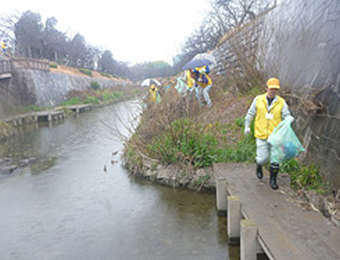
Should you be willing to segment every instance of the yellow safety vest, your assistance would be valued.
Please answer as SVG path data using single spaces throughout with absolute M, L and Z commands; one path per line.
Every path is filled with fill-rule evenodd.
M 267 94 L 263 94 L 256 97 L 256 106 L 255 129 L 255 137 L 257 138 L 267 140 L 270 135 L 273 131 L 276 126 L 282 121 L 282 117 L 281 113 L 285 100 L 277 95 L 277 99 L 274 104 L 273 102 L 269 112 L 268 109 Z
M 208 79 L 208 83 L 199 82 L 199 81 L 197 82 L 198 86 L 202 87 L 203 88 L 208 87 L 206 86 L 212 85 L 212 81 L 210 77 L 206 74 L 204 74 L 207 79 Z M 202 75 L 201 73 L 199 77 L 203 77 L 203 73 Z
M 201 72 L 199 71 L 205 71 L 206 67 L 205 69 L 206 66 L 204 66 L 200 67 L 194 68 L 196 69 L 194 70 L 200 72 L 198 73 L 198 77 L 199 78 L 195 79 L 198 86 L 202 87 L 200 88 L 206 88 L 204 87 L 208 86 L 212 84 L 212 81 L 208 74 Z M 202 80 L 203 76 L 203 75 L 207 78 L 208 82 L 209 83 L 204 83 L 198 80 L 201 78 Z

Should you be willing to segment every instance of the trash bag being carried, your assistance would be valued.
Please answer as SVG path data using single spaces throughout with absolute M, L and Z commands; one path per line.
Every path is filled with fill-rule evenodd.
M 187 90 L 188 90 L 188 88 L 186 84 L 183 80 L 182 78 L 178 77 L 177 79 L 177 83 L 175 87 L 175 88 L 177 91 L 179 95 L 183 96 L 185 95 Z
M 291 126 L 291 124 L 294 120 L 294 118 L 290 116 L 284 120 L 277 126 L 269 137 L 267 142 L 271 144 L 271 160 L 270 158 L 271 163 L 277 163 L 279 164 L 289 160 L 298 156 L 305 150 L 301 144 L 294 131 Z
M 157 90 L 156 97 L 156 102 L 157 104 L 161 102 L 162 100 L 161 96 Z

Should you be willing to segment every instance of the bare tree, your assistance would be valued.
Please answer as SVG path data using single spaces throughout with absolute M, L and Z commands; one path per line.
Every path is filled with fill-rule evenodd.
M 215 10 L 220 9 L 221 11 L 229 21 L 228 24 L 234 27 L 242 25 L 246 21 L 254 19 L 257 15 L 270 8 L 271 7 L 276 5 L 276 0 L 215 0 L 212 4 Z

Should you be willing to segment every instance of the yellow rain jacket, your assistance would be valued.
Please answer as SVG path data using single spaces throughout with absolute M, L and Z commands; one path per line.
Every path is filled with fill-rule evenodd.
M 267 93 L 256 97 L 256 106 L 255 129 L 255 137 L 261 139 L 267 139 L 273 131 L 274 129 L 282 120 L 281 112 L 285 101 L 284 99 L 276 95 L 278 100 L 273 102 L 268 112 Z
M 156 87 L 157 86 L 151 85 L 150 89 L 149 90 L 149 98 L 150 102 L 156 102 L 156 98 L 158 90 Z
M 186 82 L 187 86 L 189 89 L 193 87 L 195 83 L 195 81 L 191 76 L 191 74 L 189 70 L 186 70 L 185 74 Z

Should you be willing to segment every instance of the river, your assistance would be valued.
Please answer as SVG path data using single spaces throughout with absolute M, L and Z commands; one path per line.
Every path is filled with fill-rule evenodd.
M 41 125 L 36 129 L 29 127 L 0 146 L 0 157 L 11 157 L 13 161 L 33 157 L 35 161 L 28 166 L 19 168 L 9 176 L 1 176 L 0 184 L 0 260 L 88 260 L 126 260 L 139 260 L 222 259 L 239 260 L 239 248 L 227 246 L 226 218 L 217 216 L 215 206 L 215 195 L 165 187 L 145 180 L 133 177 L 121 166 L 119 156 L 124 145 L 113 125 L 117 124 L 120 133 L 129 133 L 115 115 L 127 124 L 138 109 L 138 104 L 133 101 L 119 102 L 113 106 L 96 109 L 52 126 Z M 111 154 L 119 150 L 117 155 Z

